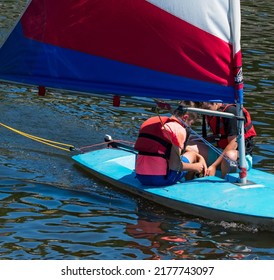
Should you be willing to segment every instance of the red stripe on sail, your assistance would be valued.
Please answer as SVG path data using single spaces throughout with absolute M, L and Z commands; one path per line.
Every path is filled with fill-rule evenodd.
M 102 0 L 98 1 L 74 0 L 47 0 L 42 2 L 38 0 L 33 0 L 22 19 L 24 35 L 28 38 L 48 44 L 110 59 L 170 74 L 226 85 L 233 85 L 232 45 L 176 17 L 144 0 Z

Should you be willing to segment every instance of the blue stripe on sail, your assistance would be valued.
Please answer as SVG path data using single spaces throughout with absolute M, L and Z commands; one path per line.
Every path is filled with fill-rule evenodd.
M 224 102 L 235 102 L 231 99 L 234 95 L 234 87 L 228 87 L 206 82 L 194 80 L 152 70 L 108 59 L 50 45 L 27 39 L 23 37 L 20 23 L 16 28 L 6 43 L 0 51 L 0 79 L 13 81 L 26 84 L 41 85 L 49 87 L 86 92 L 99 93 L 113 93 L 118 94 L 181 100 L 206 101 L 214 99 L 220 99 Z

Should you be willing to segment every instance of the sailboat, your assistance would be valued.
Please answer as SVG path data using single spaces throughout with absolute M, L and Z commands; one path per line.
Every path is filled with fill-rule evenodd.
M 238 119 L 239 172 L 230 174 L 224 179 L 217 176 L 204 177 L 164 187 L 143 186 L 135 177 L 135 163 L 136 151 L 131 147 L 110 141 L 113 146 L 72 156 L 73 161 L 101 180 L 114 186 L 162 205 L 192 215 L 212 220 L 222 220 L 256 224 L 270 229 L 274 229 L 274 175 L 254 168 L 246 172 L 245 160 L 243 108 L 244 98 L 240 36 L 241 17 L 240 0 L 118 0 L 114 1 L 100 0 L 57 0 L 32 0 L 16 25 L 0 49 L 0 80 L 8 82 L 51 88 L 104 97 L 111 95 L 122 98 L 127 96 L 157 100 L 158 104 L 169 104 L 158 100 L 181 100 L 204 101 L 219 100 L 224 103 L 236 103 Z

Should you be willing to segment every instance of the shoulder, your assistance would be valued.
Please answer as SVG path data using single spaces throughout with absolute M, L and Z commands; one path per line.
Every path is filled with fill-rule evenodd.
M 173 121 L 171 122 L 169 122 L 165 123 L 164 127 L 167 128 L 168 128 L 172 131 L 176 132 L 177 133 L 183 133 L 185 132 L 185 128 L 177 122 Z
M 181 147 L 183 144 L 185 140 L 186 136 L 186 131 L 179 123 L 175 122 L 169 122 L 165 124 L 163 128 L 164 134 L 168 134 L 168 139 L 170 139 L 174 145 Z
M 232 113 L 236 115 L 237 114 L 237 110 L 236 106 L 232 105 L 228 106 L 224 109 L 224 112 L 231 113 Z

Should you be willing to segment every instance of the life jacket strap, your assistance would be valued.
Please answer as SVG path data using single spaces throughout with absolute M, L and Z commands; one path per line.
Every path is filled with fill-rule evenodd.
M 172 144 L 161 138 L 157 136 L 151 134 L 145 133 L 140 133 L 138 137 L 142 137 L 146 138 L 151 139 L 159 143 L 166 148 L 166 150 L 165 154 L 154 153 L 146 152 L 139 151 L 139 154 L 148 155 L 155 156 L 159 156 L 169 160 L 171 151 Z
M 139 155 L 154 156 L 161 157 L 165 159 L 166 159 L 166 155 L 164 154 L 157 153 L 145 152 L 139 151 L 138 153 Z
M 162 146 L 167 147 L 171 144 L 170 143 L 159 137 L 148 133 L 140 133 L 138 137 L 142 137 L 151 139 L 160 143 Z
M 244 127 L 245 132 L 249 131 L 252 127 L 253 125 L 251 121 L 249 124 Z
M 202 135 L 205 140 L 207 137 L 207 132 L 206 121 L 206 117 L 204 114 L 202 117 Z

